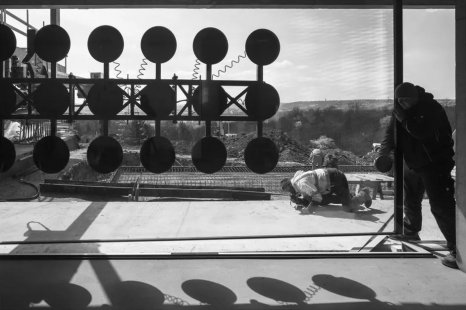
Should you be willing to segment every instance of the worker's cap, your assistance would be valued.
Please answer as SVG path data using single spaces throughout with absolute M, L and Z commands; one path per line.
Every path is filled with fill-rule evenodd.
M 416 88 L 412 83 L 406 82 L 399 85 L 395 88 L 395 98 L 418 98 L 419 94 L 418 95 L 418 91 Z

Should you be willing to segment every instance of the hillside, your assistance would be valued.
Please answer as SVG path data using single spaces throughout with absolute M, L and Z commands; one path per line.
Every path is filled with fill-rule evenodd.
M 330 107 L 341 110 L 346 110 L 354 108 L 357 106 L 360 109 L 366 110 L 389 109 L 393 106 L 393 99 L 356 99 L 354 100 L 337 100 L 315 101 L 301 101 L 285 103 L 281 103 L 279 113 L 283 112 L 287 112 L 297 108 L 304 110 L 313 109 L 325 109 Z M 444 106 L 455 106 L 455 99 L 437 99 L 438 102 Z
M 280 107 L 280 112 L 285 112 L 290 111 L 296 108 L 304 110 L 311 109 L 326 109 L 332 107 L 336 109 L 346 110 L 351 109 L 357 107 L 361 109 L 379 109 L 390 108 L 393 104 L 393 100 L 389 99 L 368 99 L 366 100 L 337 100 L 315 101 L 301 101 L 286 103 L 282 103 Z

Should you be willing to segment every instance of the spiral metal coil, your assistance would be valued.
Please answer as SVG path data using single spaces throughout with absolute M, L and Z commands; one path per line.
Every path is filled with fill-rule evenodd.
M 201 63 L 197 58 L 195 61 L 192 77 L 193 76 L 192 80 L 195 80 L 200 79 L 200 75 L 199 72 Z
M 226 64 L 223 69 L 218 70 L 217 74 L 212 74 L 212 78 L 214 77 L 218 78 L 219 77 L 221 73 L 226 73 L 228 69 L 234 68 L 233 67 L 234 65 L 240 62 L 242 58 L 247 58 L 246 53 L 246 51 L 244 51 L 244 54 L 239 54 L 237 57 L 237 59 L 234 59 L 230 61 L 230 64 Z
M 116 78 L 121 79 L 123 79 L 123 77 L 120 77 L 120 74 L 122 74 L 122 71 L 119 69 L 118 68 L 120 67 L 120 63 L 116 62 L 113 62 L 113 64 L 115 64 L 114 70 L 117 72 L 116 77 Z
M 140 67 L 138 70 L 139 74 L 137 75 L 137 79 L 141 79 L 144 75 L 144 71 L 147 69 L 144 67 L 148 65 L 149 64 L 145 61 L 148 59 L 144 58 L 142 60 L 142 64 L 141 62 Z M 136 85 L 135 88 L 139 92 L 142 86 L 140 85 Z
M 146 66 L 149 64 L 145 61 L 148 59 L 143 58 L 142 60 L 142 64 L 141 62 L 140 67 L 138 71 L 140 73 L 137 75 L 137 79 L 141 79 L 141 78 L 144 74 L 145 69 L 146 70 L 145 66 Z
M 309 285 L 304 292 L 306 296 L 305 302 L 309 302 L 319 291 L 322 288 L 319 286 Z

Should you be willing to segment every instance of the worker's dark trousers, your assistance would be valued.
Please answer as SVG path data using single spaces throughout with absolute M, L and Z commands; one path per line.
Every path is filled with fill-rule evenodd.
M 404 169 L 404 234 L 414 234 L 419 232 L 422 227 L 422 215 L 421 204 L 425 191 L 427 194 L 432 212 L 441 231 L 447 241 L 447 247 L 451 250 L 456 250 L 455 219 L 455 210 L 456 204 L 454 196 L 454 181 L 451 176 L 452 167 L 436 165 L 428 168 L 417 171 L 412 170 L 406 167 Z
M 326 205 L 332 203 L 337 204 L 341 204 L 345 206 L 349 206 L 351 201 L 351 196 L 349 190 L 348 182 L 346 177 L 343 172 L 337 169 L 333 168 L 327 168 L 329 175 L 331 186 L 331 192 L 328 194 L 322 195 L 322 200 L 321 205 Z

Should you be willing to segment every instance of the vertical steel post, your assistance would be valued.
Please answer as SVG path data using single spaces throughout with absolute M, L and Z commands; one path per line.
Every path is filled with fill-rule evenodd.
M 395 233 L 399 234 L 403 232 L 403 156 L 401 147 L 399 143 L 400 139 L 400 131 L 398 122 L 395 122 L 394 134 L 395 140 L 394 169 L 395 190 L 394 194 L 394 229 Z M 394 0 L 393 5 L 393 23 L 394 28 L 393 32 L 394 38 L 394 88 L 398 85 L 403 82 L 403 0 Z M 394 105 L 397 103 L 394 95 Z
M 262 65 L 258 65 L 257 68 L 257 81 L 259 82 L 263 82 L 263 67 Z M 258 121 L 256 127 L 257 131 L 257 135 L 258 137 L 262 137 L 263 133 L 263 123 L 262 121 Z
M 101 127 L 102 133 L 104 136 L 108 136 L 108 134 L 109 120 L 107 119 L 103 119 L 105 120 L 101 120 Z M 109 79 L 109 63 L 107 62 L 105 63 L 104 64 L 104 79 Z
M 257 68 L 257 81 L 262 82 L 263 80 L 263 67 L 262 65 L 258 65 Z
M 57 65 L 56 65 L 57 63 L 56 62 L 52 62 L 51 65 L 51 78 L 56 78 L 57 70 L 56 71 Z
M 161 122 L 158 118 L 155 122 L 155 136 L 159 137 L 161 134 Z
M 131 100 L 130 107 L 130 115 L 133 116 L 134 116 L 134 106 L 135 108 L 134 100 Z M 131 92 L 130 94 L 131 98 L 134 98 L 135 92 L 135 85 L 133 84 L 131 84 L 130 90 L 131 88 Z
M 54 118 L 50 120 L 50 130 L 51 136 L 55 136 L 57 131 L 57 119 Z
M 211 64 L 207 64 L 206 67 L 206 81 L 208 81 L 212 80 L 212 66 Z M 208 120 L 205 122 L 206 130 L 206 135 L 207 137 L 211 136 L 211 122 L 212 121 Z M 202 87 L 200 96 L 201 100 L 201 112 L 202 114 L 203 104 L 203 98 Z M 200 87 L 202 86 L 201 84 Z M 201 82 L 202 84 L 202 81 Z
M 258 121 L 257 124 L 257 135 L 258 137 L 262 137 L 263 133 L 263 123 L 262 121 Z
M 69 115 L 69 123 L 72 123 L 73 115 L 74 117 L 75 107 L 75 86 L 71 80 L 75 77 L 71 74 L 69 75 L 70 81 L 69 86 L 70 96 Z
M 161 79 L 161 63 L 157 63 L 154 65 L 156 65 L 155 67 L 156 79 L 159 80 Z
M 50 9 L 50 23 L 56 25 L 60 25 L 60 9 Z
M 175 103 L 174 112 L 175 120 L 174 118 L 173 123 L 176 123 L 177 109 L 177 89 L 178 87 L 176 83 L 173 88 L 174 89 L 175 97 Z M 175 82 L 178 78 L 178 75 L 177 77 L 175 73 L 172 78 Z
M 55 136 L 57 131 L 57 122 L 56 118 L 54 118 L 50 120 L 50 130 L 51 136 Z M 52 62 L 51 65 L 51 77 L 52 79 L 56 79 L 56 62 Z
M 456 157 L 456 186 L 455 190 L 456 198 L 456 237 L 457 261 L 460 269 L 466 273 L 466 166 L 464 162 L 466 151 L 466 65 L 466 1 L 457 1 L 455 9 L 455 51 L 456 65 L 455 69 L 456 73 L 456 105 L 455 109 L 456 119 L 456 143 L 455 147 Z
M 0 61 L 0 79 L 3 79 L 4 75 L 4 62 L 2 61 Z M 4 133 L 4 120 L 2 119 L 0 119 L 0 137 L 3 137 Z

